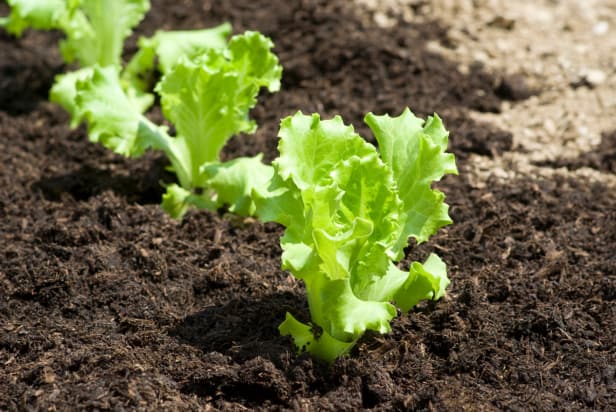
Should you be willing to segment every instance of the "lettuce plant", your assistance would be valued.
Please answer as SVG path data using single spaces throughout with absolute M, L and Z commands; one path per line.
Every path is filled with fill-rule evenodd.
M 280 156 L 273 163 L 275 173 L 268 187 L 259 186 L 253 191 L 258 217 L 265 221 L 275 221 L 287 227 L 281 242 L 283 251 L 282 266 L 305 283 L 311 319 L 309 324 L 302 323 L 288 313 L 279 328 L 282 335 L 291 335 L 298 349 L 308 351 L 317 358 L 332 361 L 350 350 L 366 330 L 388 333 L 397 307 L 406 312 L 423 299 L 437 299 L 442 297 L 449 282 L 445 265 L 437 255 L 431 254 L 424 263 L 413 262 L 408 271 L 400 269 L 394 262 L 402 260 L 409 236 L 423 243 L 441 227 L 451 223 L 443 193 L 431 188 L 432 182 L 449 173 L 457 173 L 454 156 L 445 152 L 449 136 L 438 116 L 429 117 L 425 123 L 407 109 L 398 117 L 367 115 L 365 120 L 378 140 L 380 151 L 365 141 L 338 117 L 322 121 L 318 115 L 307 116 L 300 113 L 282 120 L 279 146 Z
M 30 27 L 44 30 L 57 29 L 65 33 L 66 38 L 60 44 L 62 55 L 67 62 L 77 61 L 83 68 L 97 64 L 101 66 L 120 65 L 124 41 L 131 33 L 134 26 L 141 21 L 143 17 L 150 7 L 149 0 L 6 0 L 11 7 L 10 15 L 1 22 L 7 31 L 18 36 L 26 29 Z
M 82 119 L 75 105 L 76 91 L 76 82 L 93 76 L 94 66 L 105 67 L 113 67 L 122 80 L 122 86 L 130 101 L 140 112 L 144 112 L 153 102 L 154 96 L 149 93 L 149 85 L 145 77 L 154 67 L 155 59 L 159 61 L 158 68 L 162 74 L 169 72 L 182 55 L 195 55 L 209 48 L 225 48 L 232 27 L 227 23 L 211 29 L 184 31 L 159 31 L 151 38 L 140 38 L 139 42 L 140 48 L 124 70 L 122 66 L 122 54 L 125 40 L 150 8 L 150 0 L 7 0 L 12 9 L 8 17 L 0 19 L 0 25 L 13 35 L 20 36 L 26 28 L 46 30 L 56 29 L 64 33 L 65 37 L 59 46 L 66 63 L 77 62 L 81 69 L 58 75 L 50 92 L 50 99 L 59 104 L 71 114 L 71 126 L 76 126 Z
M 50 99 L 59 104 L 71 114 L 71 126 L 75 128 L 84 118 L 76 103 L 77 89 L 76 83 L 93 78 L 94 72 L 94 67 L 112 67 L 114 71 L 106 70 L 108 76 L 116 77 L 128 99 L 126 103 L 136 108 L 141 113 L 145 112 L 154 101 L 154 95 L 150 93 L 151 87 L 149 80 L 153 71 L 157 70 L 160 74 L 165 75 L 171 71 L 183 56 L 194 57 L 210 49 L 224 49 L 227 45 L 227 40 L 231 33 L 231 26 L 227 22 L 216 27 L 202 30 L 182 31 L 159 31 L 151 38 L 141 37 L 139 41 L 140 48 L 123 70 L 119 61 L 115 65 L 107 66 L 98 64 L 56 76 L 56 80 L 50 92 Z M 155 61 L 160 62 L 155 68 Z
M 271 40 L 256 32 L 247 32 L 232 38 L 225 49 L 210 49 L 191 58 L 184 56 L 162 77 L 154 90 L 159 94 L 164 115 L 175 127 L 175 135 L 171 135 L 166 127 L 157 125 L 145 117 L 125 92 L 114 68 L 93 68 L 93 75 L 76 82 L 75 110 L 87 120 L 90 139 L 122 155 L 134 157 L 140 156 L 148 148 L 163 151 L 170 161 L 172 170 L 176 173 L 179 184 L 169 185 L 163 199 L 163 208 L 174 217 L 181 217 L 191 205 L 210 209 L 225 205 L 233 212 L 245 215 L 254 214 L 255 207 L 250 197 L 253 187 L 265 185 L 273 173 L 272 168 L 261 163 L 260 156 L 252 158 L 240 158 L 224 163 L 220 161 L 220 152 L 229 138 L 240 133 L 252 133 L 256 128 L 255 122 L 249 119 L 249 111 L 256 103 L 259 90 L 265 86 L 271 93 L 279 89 L 282 70 L 277 58 L 270 50 L 273 46 Z
M 152 72 L 156 70 L 163 74 L 169 73 L 182 56 L 193 57 L 208 49 L 220 49 L 225 48 L 232 29 L 230 23 L 225 23 L 213 28 L 197 30 L 180 30 L 168 31 L 158 30 L 153 37 L 140 37 L 138 43 L 139 48 L 136 54 L 130 60 L 122 74 L 123 81 L 133 85 L 143 91 L 148 91 L 150 85 L 148 81 Z
M 60 50 L 66 63 L 77 62 L 82 69 L 56 76 L 55 83 L 50 92 L 50 99 L 65 108 L 71 114 L 71 126 L 76 126 L 80 121 L 80 117 L 74 106 L 75 84 L 78 80 L 92 75 L 92 67 L 96 65 L 103 67 L 114 67 L 118 74 L 121 69 L 121 58 L 125 39 L 132 33 L 132 29 L 140 22 L 151 6 L 148 0 L 8 0 L 11 10 L 9 16 L 0 20 L 0 24 L 10 33 L 19 36 L 28 28 L 47 30 L 56 29 L 64 33 L 65 37 L 60 43 Z M 126 83 L 125 88 L 136 105 L 144 112 L 153 101 L 151 97 Z

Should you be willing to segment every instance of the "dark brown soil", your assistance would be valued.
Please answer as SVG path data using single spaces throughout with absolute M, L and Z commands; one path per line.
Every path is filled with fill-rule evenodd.
M 468 110 L 498 112 L 501 99 L 512 97 L 503 92 L 503 79 L 477 70 L 463 76 L 453 63 L 425 49 L 431 39 L 447 44 L 447 26 L 418 12 L 417 22 L 385 30 L 356 12 L 349 1 L 158 1 L 138 31 L 149 35 L 157 28 L 197 28 L 230 21 L 237 32 L 252 28 L 272 37 L 285 70 L 282 92 L 264 96 L 253 114 L 261 126 L 256 135 L 236 137 L 225 150 L 228 157 L 265 152 L 267 160 L 276 157 L 278 119 L 298 111 L 340 114 L 368 137 L 361 120 L 367 111 L 398 113 L 407 105 L 423 116 L 437 110 L 451 130 L 451 147 L 459 159 L 460 177 L 449 177 L 438 186 L 447 193 L 454 223 L 425 245 L 409 247 L 407 260 L 423 259 L 434 250 L 449 264 L 452 283 L 447 297 L 396 319 L 391 335 L 366 335 L 351 356 L 328 366 L 293 353 L 291 343 L 276 331 L 286 311 L 308 314 L 301 284 L 280 269 L 279 226 L 219 213 L 191 212 L 180 225 L 159 210 L 160 180 L 168 180 L 160 154 L 149 154 L 140 160 L 127 160 L 87 142 L 84 129 L 69 130 L 64 112 L 45 100 L 55 73 L 65 70 L 56 45 L 59 34 L 29 32 L 20 41 L 0 34 L 0 366 L 0 410 L 196 410 L 200 409 L 343 410 L 615 410 L 616 398 L 616 194 L 601 185 L 572 178 L 520 179 L 504 184 L 495 180 L 478 190 L 469 181 L 468 155 L 496 156 L 512 149 L 511 134 L 470 120 Z M 607 146 L 583 164 L 613 172 L 613 148 Z

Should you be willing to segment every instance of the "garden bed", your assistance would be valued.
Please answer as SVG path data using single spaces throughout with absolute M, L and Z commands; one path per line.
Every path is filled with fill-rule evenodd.
M 465 40 L 455 37 L 455 12 L 434 13 L 439 1 L 397 1 L 401 14 L 364 1 L 157 1 L 135 34 L 151 34 L 157 29 L 203 28 L 230 21 L 236 33 L 256 29 L 271 37 L 284 70 L 280 93 L 263 95 L 252 113 L 260 127 L 255 135 L 235 137 L 224 150 L 224 158 L 264 153 L 267 162 L 276 157 L 278 120 L 299 110 L 329 117 L 338 113 L 364 136 L 371 136 L 362 119 L 366 112 L 398 114 L 407 105 L 423 117 L 437 110 L 450 131 L 450 150 L 457 155 L 460 176 L 449 176 L 437 185 L 446 194 L 453 223 L 424 245 L 410 244 L 403 265 L 436 251 L 448 265 L 452 283 L 444 299 L 423 304 L 392 322 L 392 334 L 367 334 L 349 356 L 329 366 L 294 353 L 291 341 L 276 330 L 287 311 L 309 318 L 302 284 L 280 268 L 282 226 L 224 214 L 192 210 L 180 224 L 160 210 L 161 181 L 170 181 L 164 158 L 155 153 L 130 161 L 87 141 L 85 128 L 68 129 L 68 115 L 46 99 L 54 75 L 65 70 L 56 44 L 60 34 L 30 31 L 19 41 L 0 32 L 0 366 L 0 410 L 142 409 L 153 410 L 242 409 L 351 410 L 370 408 L 381 410 L 607 410 L 616 408 L 616 165 L 613 130 L 603 129 L 603 141 L 582 154 L 537 159 L 514 128 L 505 128 L 519 107 L 538 108 L 551 80 L 497 71 L 498 65 L 462 64 L 438 48 L 455 52 Z M 594 85 L 573 83 L 562 90 L 585 88 L 592 94 Z M 608 74 L 605 87 L 615 92 Z M 515 30 L 503 22 L 499 31 Z M 562 138 L 555 129 L 551 142 Z M 161 120 L 156 108 L 149 115 Z

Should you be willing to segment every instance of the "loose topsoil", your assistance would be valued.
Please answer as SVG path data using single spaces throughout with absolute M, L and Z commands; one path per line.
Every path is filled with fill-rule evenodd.
M 66 70 L 56 46 L 60 33 L 29 31 L 19 40 L 0 31 L 0 410 L 360 410 L 616 410 L 616 191 L 608 183 L 567 172 L 584 168 L 614 177 L 614 130 L 604 130 L 604 143 L 575 159 L 553 159 L 538 166 L 563 173 L 522 174 L 506 179 L 497 174 L 476 175 L 477 159 L 493 163 L 509 153 L 525 154 L 510 131 L 477 120 L 477 115 L 498 116 L 504 106 L 522 104 L 544 91 L 521 78 L 472 65 L 467 71 L 429 46 L 456 48 L 447 24 L 457 16 L 431 12 L 425 1 L 403 1 L 407 14 L 390 16 L 394 24 L 381 24 L 385 14 L 364 7 L 366 2 L 341 0 L 236 1 L 158 0 L 131 40 L 126 55 L 133 53 L 137 35 L 151 34 L 157 29 L 205 28 L 229 20 L 237 33 L 251 28 L 272 37 L 284 69 L 282 91 L 273 95 L 263 94 L 252 115 L 261 126 L 255 135 L 235 137 L 224 150 L 226 158 L 263 152 L 268 161 L 276 157 L 278 120 L 297 111 L 340 114 L 369 140 L 374 141 L 361 119 L 368 112 L 398 114 L 408 105 L 422 117 L 437 110 L 451 131 L 450 148 L 457 156 L 460 176 L 449 176 L 437 186 L 446 193 L 454 223 L 423 245 L 409 244 L 403 267 L 436 251 L 447 263 L 452 284 L 443 300 L 425 303 L 394 321 L 390 335 L 367 334 L 350 356 L 328 366 L 294 353 L 290 340 L 280 337 L 277 328 L 287 310 L 306 320 L 308 316 L 302 284 L 280 268 L 280 226 L 215 212 L 193 211 L 179 224 L 160 210 L 161 181 L 170 181 L 164 157 L 152 152 L 137 160 L 125 159 L 87 141 L 84 127 L 69 130 L 66 113 L 46 100 L 54 75 Z M 160 121 L 160 113 L 154 109 L 150 116 Z

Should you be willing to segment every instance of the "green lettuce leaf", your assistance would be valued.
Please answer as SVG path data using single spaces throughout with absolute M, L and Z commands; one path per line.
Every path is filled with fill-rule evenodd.
M 446 264 L 435 254 L 430 254 L 427 260 L 422 264 L 415 262 L 412 263 L 408 278 L 404 285 L 399 289 L 393 298 L 402 311 L 406 312 L 422 300 L 437 300 L 444 296 L 446 288 L 451 283 L 447 276 Z
M 258 32 L 251 31 L 247 31 L 242 35 L 233 37 L 229 43 L 228 49 L 224 51 L 228 61 L 235 71 L 243 77 L 242 81 L 246 87 L 257 88 L 266 87 L 270 93 L 279 91 L 280 87 L 280 81 L 282 74 L 282 68 L 276 55 L 270 51 L 274 46 L 271 40 L 267 37 Z M 254 86 L 248 86 L 251 82 Z
M 256 207 L 250 193 L 257 188 L 268 184 L 273 174 L 273 168 L 262 163 L 262 154 L 251 158 L 241 157 L 222 163 L 209 163 L 204 168 L 204 172 L 207 176 L 207 188 L 197 193 L 185 189 L 177 185 L 169 185 L 163 199 L 162 208 L 175 218 L 181 218 L 188 210 L 192 206 L 202 209 L 214 209 L 225 207 L 231 212 L 243 216 L 254 215 Z
M 149 90 L 148 74 L 154 70 L 155 61 L 158 61 L 158 69 L 163 75 L 169 73 L 182 56 L 186 56 L 190 59 L 210 49 L 224 49 L 227 45 L 227 39 L 231 33 L 231 26 L 228 22 L 213 28 L 200 30 L 174 31 L 157 31 L 154 36 L 149 38 L 141 37 L 138 42 L 139 49 L 128 64 L 123 74 L 123 80 L 143 91 Z
M 228 210 L 239 215 L 247 216 L 254 215 L 256 210 L 256 206 L 251 196 L 252 192 L 257 188 L 267 186 L 273 175 L 273 168 L 262 163 L 262 154 L 252 157 L 241 157 L 222 163 L 211 163 L 204 167 L 204 171 L 208 178 L 208 186 L 214 190 L 215 194 L 214 199 L 218 207 L 227 206 Z
M 232 51 L 211 49 L 204 54 L 191 60 L 184 58 L 166 75 L 156 87 L 156 91 L 160 94 L 163 113 L 176 127 L 177 135 L 167 141 L 165 148 L 158 147 L 162 150 L 175 152 L 176 156 L 170 157 L 173 168 L 177 174 L 183 188 L 205 188 L 208 177 L 204 168 L 210 163 L 218 162 L 221 149 L 232 136 L 241 133 L 253 133 L 257 126 L 248 116 L 249 111 L 256 103 L 257 95 L 261 85 L 274 83 L 273 76 L 282 74 L 276 57 L 270 51 L 272 44 L 270 40 L 258 33 L 247 32 L 243 35 L 233 37 L 228 48 Z M 251 54 L 235 54 L 233 50 L 238 49 L 242 50 L 245 44 L 262 46 L 253 48 Z M 267 67 L 254 67 L 266 63 Z
M 64 76 L 73 76 L 78 79 L 70 79 L 75 88 L 74 108 L 70 109 L 74 114 L 73 118 L 87 120 L 88 126 L 88 134 L 90 141 L 100 143 L 109 149 L 119 154 L 130 157 L 139 157 L 153 142 L 152 134 L 161 139 L 160 135 L 166 135 L 163 129 L 159 128 L 142 115 L 140 106 L 127 95 L 121 85 L 117 69 L 113 66 L 103 68 L 97 67 L 84 69 Z M 51 98 L 61 103 L 66 96 L 59 92 L 64 89 L 57 86 Z M 57 85 L 63 85 L 62 79 Z
M 448 214 L 448 207 L 444 202 L 444 195 L 437 190 L 431 189 L 432 182 L 440 180 L 444 174 L 457 174 L 454 155 L 446 152 L 448 140 L 448 133 L 443 126 L 441 120 L 437 115 L 428 118 L 427 122 L 414 116 L 408 108 L 399 117 L 379 116 L 369 113 L 365 119 L 378 141 L 382 159 L 391 169 L 398 186 L 400 198 L 404 203 L 407 216 L 405 227 L 398 245 L 398 254 L 406 246 L 408 237 L 412 236 L 420 243 L 425 241 L 440 228 L 452 222 Z
M 274 174 L 267 185 L 258 186 L 253 189 L 251 196 L 256 206 L 256 213 L 260 220 L 267 222 L 276 222 L 290 228 L 292 222 L 298 222 L 298 227 L 305 227 L 306 223 L 303 219 L 303 206 L 297 190 L 293 190 L 293 186 L 289 186 L 286 182 L 282 180 L 275 164 L 273 164 Z
M 78 61 L 83 68 L 96 65 L 121 67 L 121 56 L 125 39 L 130 35 L 134 26 L 139 23 L 151 6 L 148 0 L 8 0 L 11 10 L 9 16 L 1 21 L 6 30 L 16 35 L 20 35 L 26 29 L 30 27 L 43 30 L 58 29 L 65 33 L 66 39 L 62 40 L 60 46 L 64 58 L 67 62 Z
M 66 19 L 60 28 L 66 33 L 67 39 L 62 41 L 60 47 L 64 58 L 67 62 L 78 61 L 81 66 L 92 66 L 96 64 L 104 67 L 112 65 L 119 68 L 121 64 L 121 56 L 125 39 L 132 33 L 132 28 L 140 22 L 150 7 L 149 0 L 81 0 L 77 9 L 73 11 L 71 17 Z
M 45 30 L 60 28 L 69 11 L 66 0 L 49 0 L 45 1 L 37 0 L 6 0 L 11 9 L 9 16 L 0 20 L 0 25 L 4 26 L 7 31 L 16 36 L 20 36 L 26 28 L 31 28 Z
M 77 84 L 80 82 L 85 82 L 92 78 L 94 71 L 94 67 L 87 67 L 75 71 L 57 75 L 54 83 L 50 91 L 50 100 L 60 105 L 70 114 L 71 118 L 70 126 L 73 128 L 79 125 L 83 119 L 83 113 L 76 99 L 77 95 Z
M 333 338 L 323 331 L 317 339 L 311 326 L 298 321 L 289 313 L 287 312 L 285 320 L 279 327 L 279 332 L 284 336 L 291 336 L 299 352 L 309 352 L 314 356 L 327 362 L 332 362 L 339 357 L 349 352 L 357 341 L 347 342 L 343 342 Z
M 339 116 L 327 121 L 321 121 L 319 114 L 308 116 L 299 113 L 294 116 L 281 120 L 279 150 L 281 155 L 276 161 L 278 172 L 283 180 L 291 179 L 298 189 L 302 191 L 309 190 L 319 183 L 332 181 L 331 173 L 341 159 L 345 159 L 353 156 L 364 157 L 376 152 L 355 133 L 351 126 L 345 126 Z
M 179 181 L 179 185 L 169 185 L 163 200 L 163 207 L 173 216 L 179 218 L 193 205 L 202 208 L 214 209 L 224 205 L 237 214 L 250 215 L 257 209 L 251 198 L 253 189 L 267 185 L 273 174 L 272 168 L 262 164 L 261 157 L 237 159 L 226 163 L 219 162 L 220 151 L 229 138 L 238 133 L 255 131 L 256 124 L 248 118 L 249 111 L 255 104 L 260 87 L 275 85 L 280 72 L 278 61 L 271 52 L 271 41 L 258 33 L 249 33 L 232 38 L 233 49 L 212 49 L 191 59 L 185 56 L 161 80 L 155 90 L 160 94 L 163 113 L 175 125 L 176 135 L 171 137 L 165 128 L 157 126 L 142 115 L 143 107 L 140 100 L 126 90 L 115 67 L 93 68 L 91 75 L 80 78 L 76 75 L 74 81 L 58 87 L 58 101 L 71 94 L 76 94 L 74 116 L 87 120 L 90 140 L 99 142 L 117 153 L 132 157 L 139 156 L 148 148 L 164 151 Z M 250 54 L 246 50 L 248 44 L 252 48 Z M 268 67 L 254 67 L 265 63 Z
M 303 349 L 322 359 L 330 361 L 348 351 L 367 329 L 386 334 L 390 329 L 390 321 L 396 314 L 395 305 L 406 312 L 422 299 L 439 299 L 449 283 L 444 263 L 434 254 L 423 265 L 414 261 L 409 272 L 400 269 L 393 263 L 402 257 L 401 251 L 417 218 L 413 213 L 423 212 L 428 222 L 438 221 L 441 205 L 437 203 L 430 209 L 419 196 L 426 194 L 420 188 L 425 185 L 430 195 L 430 184 L 444 173 L 456 171 L 452 156 L 442 153 L 446 147 L 446 131 L 433 118 L 422 128 L 423 121 L 410 116 L 408 110 L 392 125 L 386 120 L 368 115 L 369 125 L 375 130 L 382 145 L 381 154 L 339 119 L 323 120 L 317 115 L 307 116 L 300 113 L 281 121 L 279 148 L 280 155 L 273 163 L 274 176 L 269 185 L 252 191 L 258 215 L 261 219 L 277 221 L 287 227 L 281 241 L 283 251 L 282 265 L 305 283 L 312 325 L 305 325 L 289 315 L 280 327 L 281 333 L 292 336 L 299 350 Z M 424 224 L 418 228 L 426 237 L 434 233 L 440 226 Z
M 202 209 L 216 209 L 216 202 L 210 199 L 214 194 L 210 191 L 205 191 L 202 193 L 194 193 L 176 184 L 171 184 L 166 186 L 166 192 L 163 196 L 162 207 L 172 218 L 181 218 L 188 211 L 191 206 L 195 206 Z
M 206 177 L 200 170 L 205 164 L 218 161 L 220 151 L 230 137 L 241 132 L 252 133 L 257 126 L 247 118 L 247 109 L 252 106 L 253 93 L 240 93 L 240 78 L 234 71 L 229 72 L 221 68 L 184 59 L 168 74 L 164 77 L 155 90 L 160 94 L 164 116 L 176 126 L 177 135 L 169 145 L 183 148 L 186 157 L 181 159 L 189 173 L 193 185 L 197 187 L 202 186 Z

